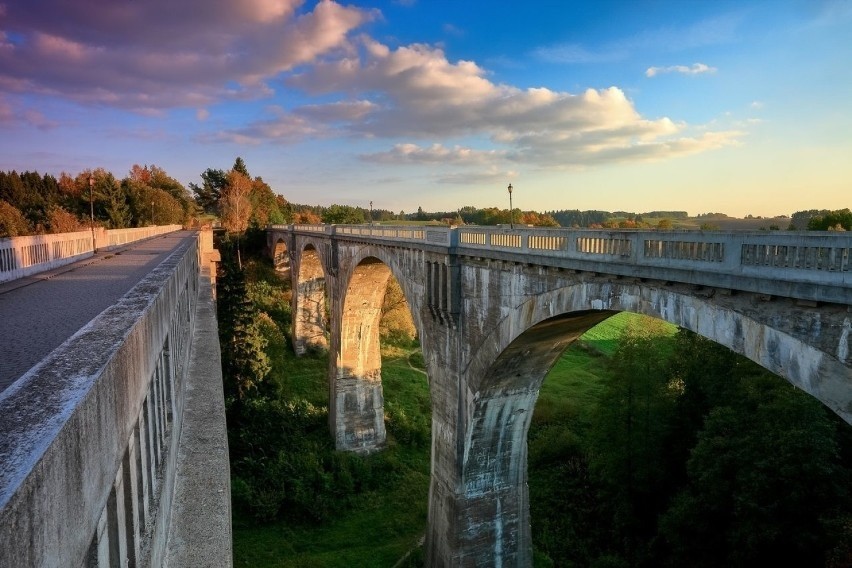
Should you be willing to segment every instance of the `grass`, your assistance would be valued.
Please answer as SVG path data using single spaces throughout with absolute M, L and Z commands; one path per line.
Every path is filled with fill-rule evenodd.
M 389 432 L 394 420 L 404 417 L 426 428 L 425 442 L 415 446 L 401 444 L 389 433 L 387 449 L 366 459 L 389 460 L 396 464 L 395 471 L 402 473 L 389 481 L 381 490 L 359 495 L 351 508 L 342 511 L 329 522 L 321 525 L 280 522 L 261 524 L 247 518 L 235 517 L 233 530 L 234 565 L 238 567 L 337 567 L 344 568 L 393 566 L 413 551 L 411 557 L 399 566 L 417 565 L 422 555 L 419 545 L 426 529 L 429 482 L 429 451 L 428 434 L 430 405 L 428 385 L 417 346 L 383 348 L 383 385 Z M 318 353 L 296 358 L 283 342 L 268 347 L 281 395 L 288 398 L 304 398 L 316 404 L 327 406 L 327 356 Z

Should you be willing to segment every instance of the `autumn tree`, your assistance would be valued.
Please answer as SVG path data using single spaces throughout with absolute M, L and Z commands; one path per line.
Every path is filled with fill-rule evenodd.
M 29 234 L 29 226 L 26 219 L 20 210 L 4 200 L 0 199 L 0 238 L 7 237 L 12 237 Z

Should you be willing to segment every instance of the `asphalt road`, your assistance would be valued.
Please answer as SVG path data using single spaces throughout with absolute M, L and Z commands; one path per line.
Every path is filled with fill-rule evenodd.
M 50 353 L 131 289 L 166 258 L 185 239 L 196 238 L 194 232 L 181 231 L 157 237 L 108 252 L 98 253 L 88 259 L 50 271 L 0 285 L 0 393 Z

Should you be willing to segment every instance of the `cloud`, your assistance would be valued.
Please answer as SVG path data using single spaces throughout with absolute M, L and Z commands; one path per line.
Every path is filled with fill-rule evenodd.
M 734 131 L 721 132 L 716 136 L 689 137 L 690 126 L 667 118 L 649 119 L 642 117 L 622 90 L 615 87 L 588 90 L 577 94 L 542 88 L 522 89 L 489 81 L 486 71 L 471 61 L 449 62 L 441 49 L 421 44 L 409 45 L 393 50 L 369 38 L 362 38 L 361 56 L 322 62 L 287 80 L 288 84 L 317 96 L 328 97 L 336 94 L 357 93 L 363 102 L 369 94 L 372 104 L 360 119 L 339 126 L 346 135 L 374 139 L 408 139 L 385 152 L 361 156 L 362 159 L 390 164 L 438 162 L 461 163 L 459 146 L 451 151 L 445 147 L 419 143 L 469 137 L 485 140 L 482 148 L 467 148 L 466 158 L 513 161 L 543 167 L 654 159 L 679 155 L 735 143 L 742 133 Z M 304 112 L 297 108 L 292 113 L 300 116 Z
M 395 145 L 390 151 L 378 153 L 361 155 L 360 158 L 365 161 L 386 164 L 400 165 L 423 164 L 458 165 L 468 165 L 488 163 L 492 162 L 502 153 L 497 151 L 480 151 L 465 147 L 458 146 L 448 148 L 440 144 L 434 144 L 428 148 L 409 143 Z
M 270 95 L 269 79 L 338 50 L 348 50 L 350 32 L 375 17 L 375 12 L 344 6 L 329 0 L 322 0 L 309 12 L 300 12 L 301 0 L 249 0 L 238 2 L 227 0 L 147 0 L 143 2 L 71 3 L 60 0 L 5 4 L 4 32 L 0 42 L 0 89 L 10 93 L 20 92 L 62 96 L 84 104 L 97 104 L 145 112 L 181 107 L 201 107 L 229 98 L 254 99 Z
M 715 73 L 718 69 L 702 63 L 695 63 L 691 66 L 678 65 L 663 67 L 651 67 L 647 69 L 645 73 L 648 78 L 661 74 L 670 73 L 677 73 L 691 75 L 695 75 L 709 73 Z
M 48 118 L 41 112 L 31 108 L 23 107 L 13 104 L 6 100 L 0 98 L 0 125 L 12 126 L 15 125 L 22 125 L 44 131 L 50 130 L 59 126 L 57 122 Z

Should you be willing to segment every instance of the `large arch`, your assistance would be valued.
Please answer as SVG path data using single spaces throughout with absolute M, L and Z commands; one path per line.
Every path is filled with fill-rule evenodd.
M 419 338 L 421 329 L 421 317 L 414 308 L 412 282 L 405 278 L 398 264 L 382 250 L 375 250 L 365 247 L 360 249 L 341 266 L 338 278 L 341 302 L 333 309 L 340 311 L 332 319 L 333 327 L 329 361 L 330 393 L 330 423 L 337 449 L 362 453 L 369 453 L 380 449 L 385 445 L 384 398 L 381 377 L 381 355 L 379 331 L 384 298 L 391 277 L 397 280 L 409 306 Z
M 585 331 L 616 312 L 628 311 L 655 317 L 690 330 L 738 352 L 811 394 L 846 420 L 852 423 L 852 400 L 846 384 L 852 374 L 846 364 L 809 345 L 802 338 L 780 330 L 745 309 L 738 309 L 735 301 L 710 300 L 681 290 L 642 283 L 581 282 L 535 295 L 511 309 L 485 337 L 471 357 L 467 376 L 463 418 L 459 423 L 461 450 L 456 495 L 445 495 L 454 488 L 437 486 L 434 478 L 432 490 L 454 501 L 451 507 L 431 507 L 453 517 L 450 565 L 504 564 L 522 566 L 532 564 L 527 485 L 527 436 L 531 417 L 542 381 L 567 346 Z M 431 565 L 439 565 L 444 559 L 431 558 Z M 434 538 L 435 527 L 430 526 L 430 536 Z

